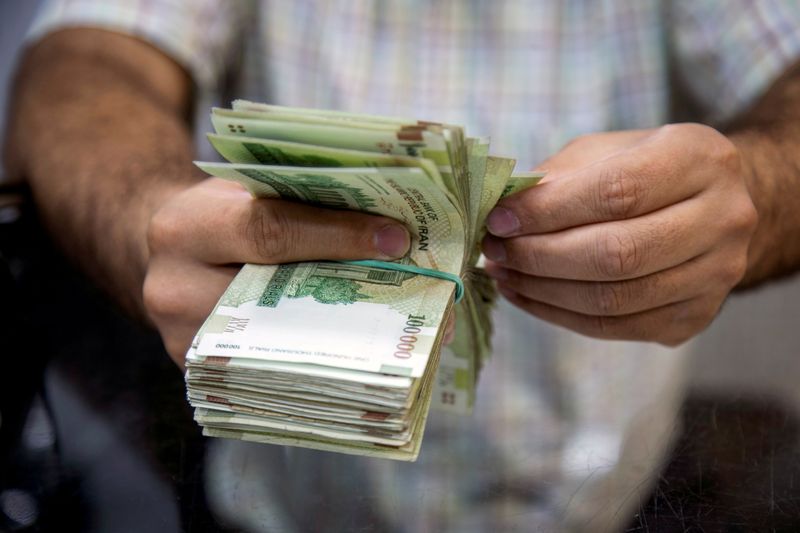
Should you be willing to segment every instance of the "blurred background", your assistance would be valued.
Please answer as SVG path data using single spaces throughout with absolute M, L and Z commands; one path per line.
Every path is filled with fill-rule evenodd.
M 27 2 L 3 2 L 0 6 L 0 46 L 2 46 L 2 54 L 0 54 L 0 97 L 4 104 L 0 113 L 0 119 L 5 126 L 6 108 L 6 102 L 13 69 L 16 64 L 18 53 L 21 47 L 24 34 L 31 22 L 39 4 L 38 0 Z
M 0 301 L 2 305 L 0 389 L 0 531 L 88 531 L 129 532 L 225 531 L 210 515 L 202 493 L 203 446 L 185 401 L 181 374 L 164 354 L 157 336 L 122 317 L 55 252 L 43 230 L 38 225 L 25 188 L 0 186 Z M 40 1 L 0 2 L 0 136 L 5 134 L 8 94 L 25 35 Z M 97 357 L 113 353 L 114 357 Z
M 0 531 L 234 531 L 247 529 L 234 518 L 242 502 L 227 501 L 219 488 L 235 482 L 241 471 L 224 461 L 232 452 L 210 447 L 192 421 L 180 373 L 164 354 L 156 334 L 128 321 L 65 262 L 40 228 L 24 187 L 0 189 L 0 196 L 24 200 L 0 203 L 0 246 L 2 273 L 0 339 Z M 623 531 L 796 531 L 800 529 L 800 395 L 800 282 L 796 277 L 747 293 L 734 295 L 710 329 L 685 346 L 678 356 L 640 358 L 620 345 L 610 345 L 605 366 L 594 364 L 592 354 L 572 359 L 565 371 L 575 388 L 572 409 L 575 414 L 563 456 L 551 468 L 565 472 L 574 523 L 605 512 L 615 516 Z M 0 2 L 0 101 L 5 103 L 23 37 L 39 2 Z M 265 476 L 286 465 L 272 453 L 232 445 L 235 453 L 261 461 Z M 542 527 L 530 521 L 531 530 L 556 528 L 562 502 L 541 497 Z M 597 403 L 598 387 L 620 387 L 611 403 Z M 536 492 L 501 497 L 538 499 Z M 380 520 L 374 519 L 372 530 L 382 530 Z M 8 112 L 3 104 L 0 124 Z

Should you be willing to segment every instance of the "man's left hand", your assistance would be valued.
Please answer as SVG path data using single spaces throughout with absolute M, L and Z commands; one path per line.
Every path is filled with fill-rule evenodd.
M 497 279 L 500 292 L 513 303 L 539 318 L 597 338 L 653 341 L 676 346 L 703 330 L 714 318 L 727 295 L 746 273 L 748 246 L 757 224 L 757 215 L 747 189 L 738 149 L 724 135 L 709 127 L 697 124 L 676 124 L 655 129 L 592 134 L 574 140 L 539 168 L 549 173 L 540 185 L 503 199 L 487 219 L 489 232 L 483 244 L 489 274 Z

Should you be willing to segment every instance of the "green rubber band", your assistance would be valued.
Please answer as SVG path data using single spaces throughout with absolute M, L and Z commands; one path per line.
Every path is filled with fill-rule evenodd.
M 339 261 L 342 263 L 377 268 L 387 270 L 399 271 L 441 279 L 453 282 L 456 286 L 455 299 L 455 303 L 460 302 L 464 295 L 464 287 L 463 282 L 460 277 L 454 274 L 437 270 L 420 267 L 412 265 L 375 260 L 353 260 L 351 261 Z

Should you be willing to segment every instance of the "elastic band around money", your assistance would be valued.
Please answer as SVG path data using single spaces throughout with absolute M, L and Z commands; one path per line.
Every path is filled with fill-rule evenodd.
M 417 266 L 376 260 L 353 260 L 351 261 L 340 261 L 342 263 L 377 268 L 387 270 L 399 271 L 441 279 L 453 282 L 456 286 L 455 299 L 455 303 L 460 302 L 464 295 L 464 287 L 463 282 L 460 277 L 454 274 L 437 270 L 425 268 Z

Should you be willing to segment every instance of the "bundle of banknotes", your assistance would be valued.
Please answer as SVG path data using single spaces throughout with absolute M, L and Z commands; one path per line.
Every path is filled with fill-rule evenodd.
M 514 160 L 489 156 L 487 139 L 466 137 L 461 127 L 409 119 L 267 105 L 239 100 L 229 109 L 213 109 L 211 119 L 216 132 L 207 137 L 227 163 L 197 162 L 207 174 L 241 183 L 254 197 L 279 198 L 326 208 L 355 210 L 391 217 L 405 223 L 412 237 L 408 254 L 396 262 L 310 262 L 276 265 L 245 265 L 225 292 L 195 338 L 186 358 L 188 396 L 205 435 L 405 460 L 416 460 L 432 398 L 443 407 L 467 412 L 472 406 L 478 372 L 489 354 L 494 286 L 477 265 L 485 219 L 499 198 L 535 184 L 542 175 L 534 173 L 513 174 Z M 443 338 L 450 314 L 456 313 L 455 341 L 443 349 Z

